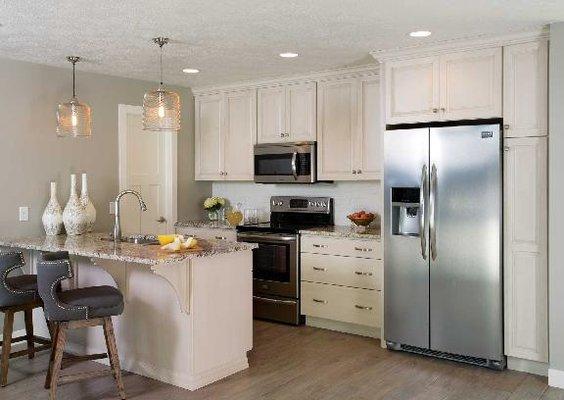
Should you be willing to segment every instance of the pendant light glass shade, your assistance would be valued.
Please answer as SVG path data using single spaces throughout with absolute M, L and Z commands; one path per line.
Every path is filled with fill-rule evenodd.
M 77 137 L 91 137 L 91 109 L 87 104 L 79 102 L 76 97 L 75 86 L 75 66 L 76 62 L 80 61 L 80 57 L 74 57 L 70 56 L 66 59 L 73 64 L 73 98 L 68 102 L 59 104 L 57 111 L 57 135 L 60 137 L 70 136 Z
M 181 105 L 180 96 L 174 92 L 165 90 L 163 85 L 162 72 L 162 56 L 163 46 L 168 43 L 169 39 L 160 37 L 152 40 L 159 46 L 161 51 L 160 56 L 160 65 L 161 81 L 158 89 L 148 92 L 144 95 L 143 108 L 143 129 L 153 131 L 167 131 L 176 133 L 181 129 L 180 122 L 181 115 L 180 111 Z

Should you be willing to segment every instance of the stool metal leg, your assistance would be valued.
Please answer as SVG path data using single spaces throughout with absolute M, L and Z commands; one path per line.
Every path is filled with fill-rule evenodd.
M 26 336 L 28 356 L 29 359 L 33 359 L 35 355 L 34 327 L 33 326 L 33 313 L 32 309 L 24 310 L 24 315 L 26 332 Z
M 7 310 L 4 315 L 4 324 L 3 333 L 2 350 L 0 370 L 0 387 L 6 387 L 7 383 L 8 372 L 12 338 L 13 330 L 14 315 L 14 311 Z

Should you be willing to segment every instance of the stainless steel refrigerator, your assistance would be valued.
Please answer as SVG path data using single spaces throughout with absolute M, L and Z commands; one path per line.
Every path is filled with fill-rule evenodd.
M 503 355 L 502 256 L 502 143 L 500 124 L 491 124 L 405 129 L 388 129 L 385 134 L 385 211 L 384 220 L 385 260 L 385 314 L 384 335 L 388 348 L 452 359 L 498 369 L 505 368 L 505 359 Z

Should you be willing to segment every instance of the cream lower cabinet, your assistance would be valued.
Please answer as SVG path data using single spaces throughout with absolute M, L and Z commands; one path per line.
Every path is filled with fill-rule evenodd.
M 382 126 L 380 116 L 380 82 L 378 76 L 367 76 L 321 81 L 318 85 L 318 179 L 323 180 L 377 180 L 382 178 Z
M 218 228 L 196 227 L 186 227 L 182 226 L 176 228 L 176 233 L 181 234 L 187 236 L 192 236 L 203 239 L 208 240 L 217 240 L 237 242 L 237 234 L 235 229 L 227 228 Z
M 382 286 L 383 266 L 381 256 L 381 242 L 373 239 L 334 238 L 310 235 L 302 235 L 301 242 L 301 313 L 305 315 L 307 324 L 314 326 L 374 337 L 381 337 L 383 288 Z
M 483 49 L 449 53 L 428 57 L 386 62 L 385 71 L 386 124 L 395 124 L 455 120 L 493 118 L 502 116 L 502 47 L 494 47 Z
M 504 267 L 505 307 L 505 352 L 508 356 L 540 362 L 548 362 L 547 265 L 547 137 L 528 137 L 526 138 L 510 138 L 505 140 L 504 227 Z
M 254 89 L 198 96 L 195 102 L 195 174 L 196 180 L 211 180 L 252 181 L 254 177 L 253 151 L 256 140 L 256 93 Z

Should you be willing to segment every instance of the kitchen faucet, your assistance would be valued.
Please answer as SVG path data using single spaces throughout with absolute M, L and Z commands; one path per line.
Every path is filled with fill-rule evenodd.
M 115 217 L 113 233 L 113 237 L 115 242 L 121 242 L 122 240 L 121 232 L 120 215 L 120 201 L 123 196 L 127 194 L 131 194 L 137 197 L 141 211 L 146 211 L 147 207 L 140 194 L 136 191 L 129 189 L 121 191 L 116 197 L 115 202 Z

